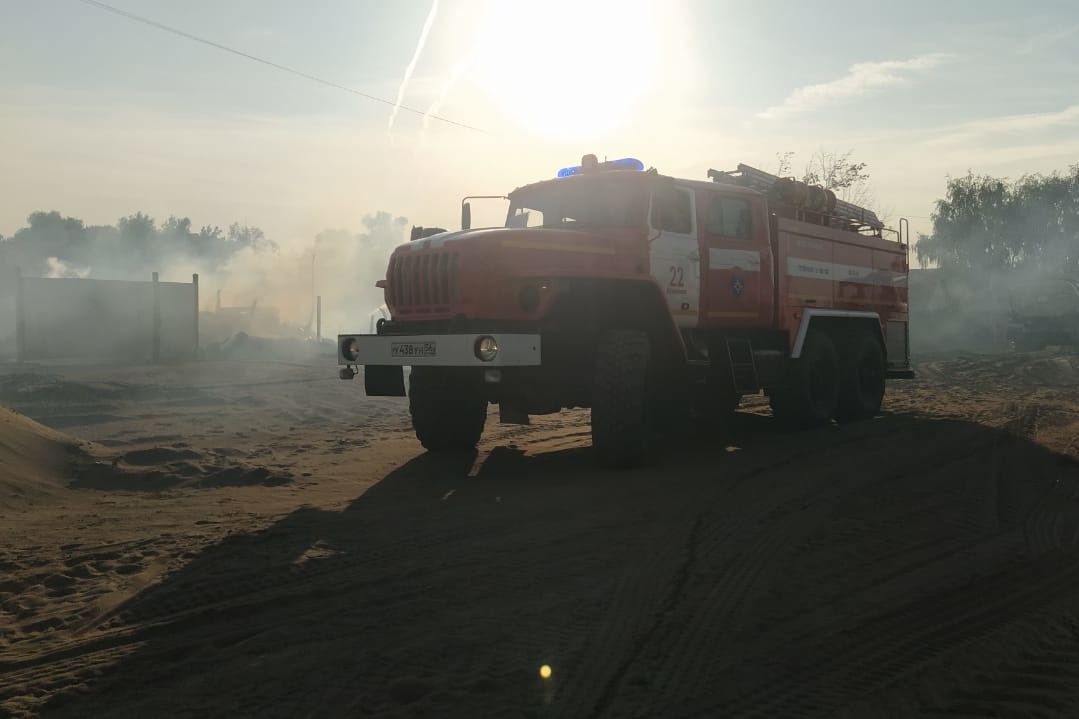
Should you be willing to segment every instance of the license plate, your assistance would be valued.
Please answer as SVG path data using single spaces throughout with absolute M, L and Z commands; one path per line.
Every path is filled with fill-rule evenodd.
M 397 358 L 437 357 L 437 346 L 435 342 L 393 342 L 391 345 L 391 356 Z

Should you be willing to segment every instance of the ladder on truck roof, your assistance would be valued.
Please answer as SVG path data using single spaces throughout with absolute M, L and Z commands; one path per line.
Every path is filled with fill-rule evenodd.
M 744 164 L 740 163 L 735 171 L 718 171 L 710 168 L 706 176 L 718 183 L 734 184 L 759 191 L 787 204 L 821 215 L 822 219 L 831 218 L 842 220 L 849 230 L 858 231 L 868 228 L 878 233 L 885 227 L 873 211 L 839 199 L 829 190 L 811 186 L 791 178 L 782 178 Z M 808 207 L 800 204 L 791 197 L 790 188 L 796 188 L 795 193 L 801 192 L 803 196 L 813 193 L 819 194 L 826 206 Z

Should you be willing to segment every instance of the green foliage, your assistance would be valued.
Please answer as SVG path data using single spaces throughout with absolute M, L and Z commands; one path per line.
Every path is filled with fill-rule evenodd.
M 110 279 L 143 278 L 150 272 L 184 264 L 199 272 L 214 272 L 240 251 L 275 252 L 278 246 L 266 238 L 261 229 L 233 223 L 226 232 L 215 226 L 204 226 L 196 232 L 189 218 L 169 217 L 160 227 L 152 217 L 140 212 L 120 219 L 115 226 L 88 226 L 80 219 L 63 216 L 57 211 L 39 211 L 29 215 L 26 226 L 0 242 L 0 266 L 20 266 L 28 276 L 59 273 Z
M 963 177 L 949 179 L 945 198 L 937 201 L 932 217 L 933 229 L 930 235 L 921 235 L 915 249 L 918 261 L 924 268 L 930 265 L 961 270 L 980 270 L 1014 268 L 1067 273 L 1079 271 L 1079 165 L 1073 165 L 1068 173 L 1036 174 L 1025 175 L 1015 181 L 970 173 Z

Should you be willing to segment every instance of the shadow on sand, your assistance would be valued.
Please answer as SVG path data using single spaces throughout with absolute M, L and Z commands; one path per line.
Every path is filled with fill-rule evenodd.
M 698 701 L 733 702 L 771 681 L 760 655 L 772 644 L 802 640 L 782 634 L 801 614 L 750 632 L 754 611 L 799 586 L 803 598 L 826 595 L 790 552 L 812 540 L 831 547 L 827 526 L 859 526 L 869 547 L 928 539 L 975 542 L 1022 533 L 1031 515 L 1043 513 L 1044 546 L 1027 547 L 1027 556 L 1074 549 L 1059 519 L 1078 520 L 1075 501 L 1054 493 L 1077 476 L 1074 463 L 1017 435 L 966 422 L 890 414 L 867 423 L 792 434 L 776 432 L 769 418 L 742 413 L 724 442 L 689 436 L 673 441 L 656 466 L 629 472 L 596 471 L 587 447 L 534 455 L 496 447 L 476 476 L 469 476 L 474 458 L 419 455 L 388 475 L 340 512 L 301 508 L 262 532 L 229 537 L 106 615 L 81 647 L 87 665 L 44 707 L 43 716 L 461 717 L 622 715 L 637 689 L 660 701 L 667 663 L 676 660 L 678 627 L 689 626 L 712 586 L 762 537 L 791 535 L 770 557 L 775 569 L 745 582 L 730 596 L 728 637 L 692 660 L 715 671 L 701 673 Z M 902 607 L 930 590 L 912 585 L 908 595 L 890 596 L 880 611 Z M 789 649 L 793 672 L 813 670 L 818 657 Z M 840 690 L 818 706 L 824 716 L 847 696 Z M 718 680 L 736 665 L 742 674 L 738 688 Z M 842 630 L 840 620 L 817 629 L 816 639 Z M 816 507 L 827 520 L 811 525 L 800 520 Z M 844 561 L 844 544 L 836 544 L 834 561 Z M 537 673 L 543 664 L 554 668 L 548 680 Z M 880 522 L 864 513 L 878 506 Z

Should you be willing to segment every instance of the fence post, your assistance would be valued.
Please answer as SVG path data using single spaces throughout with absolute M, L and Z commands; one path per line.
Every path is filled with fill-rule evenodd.
M 321 342 L 322 314 L 322 300 L 321 295 L 317 296 L 316 311 L 316 337 L 317 341 Z
M 25 314 L 24 285 L 21 267 L 16 266 L 15 270 L 16 288 L 16 360 L 17 364 L 22 364 L 26 359 Z
M 159 275 L 156 271 L 152 273 L 153 291 L 153 321 L 152 344 L 152 363 L 159 363 L 160 351 L 160 334 L 161 325 L 160 302 L 160 294 Z
M 194 293 L 194 332 L 193 359 L 197 361 L 199 357 L 200 344 L 199 327 L 200 312 L 199 307 L 199 275 L 193 272 L 192 281 Z

